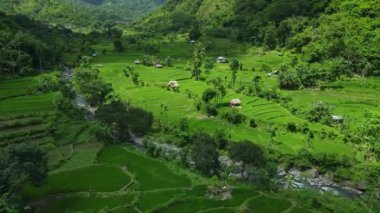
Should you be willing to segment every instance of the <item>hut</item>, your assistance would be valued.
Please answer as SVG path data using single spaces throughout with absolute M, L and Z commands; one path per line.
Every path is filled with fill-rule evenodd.
M 279 75 L 280 73 L 280 71 L 279 70 L 275 70 L 267 74 L 268 77 L 275 76 Z
M 141 63 L 141 61 L 137 59 L 134 61 L 135 66 L 136 65 L 140 65 Z
M 233 99 L 230 101 L 230 105 L 233 107 L 240 107 L 241 105 L 241 100 L 239 99 Z
M 228 63 L 228 59 L 227 58 L 223 56 L 219 56 L 217 59 L 217 63 Z
M 178 90 L 180 86 L 178 82 L 179 81 L 169 81 L 167 85 L 168 89 L 170 89 L 176 91 Z
M 344 120 L 345 119 L 341 116 L 337 115 L 332 115 L 331 118 L 334 122 L 338 123 L 342 123 Z
M 161 63 L 157 63 L 156 62 L 155 67 L 158 68 L 162 69 L 164 67 Z

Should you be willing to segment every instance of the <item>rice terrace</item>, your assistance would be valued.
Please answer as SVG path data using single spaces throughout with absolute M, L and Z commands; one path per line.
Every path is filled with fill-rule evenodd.
M 257 213 L 357 212 L 380 213 L 380 3 L 376 0 L 135 0 L 37 0 L 23 1 L 3 0 L 0 4 L 0 212 L 103 212 L 208 213 L 250 212 Z

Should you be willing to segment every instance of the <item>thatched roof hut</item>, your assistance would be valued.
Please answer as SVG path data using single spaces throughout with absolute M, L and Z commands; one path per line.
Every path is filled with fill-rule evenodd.
M 176 89 L 180 87 L 179 83 L 177 82 L 179 81 L 169 81 L 169 83 L 167 84 L 169 88 Z
M 233 107 L 237 107 L 241 106 L 241 100 L 237 98 L 238 99 L 233 99 L 230 101 L 230 105 Z
M 342 116 L 336 115 L 332 115 L 332 119 L 335 123 L 336 122 L 340 123 L 344 121 L 344 118 Z
M 164 66 L 160 63 L 156 63 L 155 66 L 157 68 L 163 68 Z
M 223 56 L 219 56 L 217 59 L 217 63 L 228 63 L 228 59 L 227 58 Z

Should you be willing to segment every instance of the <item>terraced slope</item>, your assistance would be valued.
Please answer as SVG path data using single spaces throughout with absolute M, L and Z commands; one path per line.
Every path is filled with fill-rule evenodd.
M 23 194 L 30 199 L 32 208 L 44 212 L 49 212 L 53 210 L 57 212 L 95 212 L 103 210 L 111 212 L 154 212 L 235 212 L 239 209 L 266 209 L 269 203 L 276 203 L 266 212 L 273 213 L 278 213 L 293 209 L 294 205 L 290 200 L 270 197 L 246 185 L 238 185 L 233 188 L 230 199 L 222 200 L 212 199 L 207 196 L 207 180 L 197 175 L 188 173 L 181 169 L 172 165 L 167 165 L 160 161 L 148 158 L 128 148 L 120 146 L 106 146 L 98 152 L 98 157 L 92 165 L 77 163 L 83 167 L 53 172 L 48 179 L 48 183 L 40 188 L 28 186 Z

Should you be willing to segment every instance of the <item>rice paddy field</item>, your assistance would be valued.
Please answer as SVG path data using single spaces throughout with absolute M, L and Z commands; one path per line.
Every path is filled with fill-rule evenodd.
M 46 183 L 39 187 L 26 185 L 23 190 L 25 205 L 37 212 L 181 212 L 193 213 L 266 212 L 270 213 L 291 212 L 313 212 L 304 208 L 302 203 L 286 195 L 265 193 L 248 185 L 237 183 L 233 185 L 231 198 L 224 200 L 210 198 L 207 193 L 207 187 L 210 183 L 209 179 L 171 163 L 149 158 L 143 153 L 127 146 L 106 145 L 94 139 L 87 122 L 59 119 L 57 123 L 56 138 L 48 134 L 48 123 L 55 108 L 54 99 L 57 93 L 37 94 L 34 89 L 38 82 L 38 76 L 0 82 L 0 147 L 25 142 L 38 144 L 48 150 L 50 172 Z M 196 110 L 196 104 L 205 89 L 213 87 L 206 81 L 219 77 L 227 83 L 231 77 L 231 72 L 228 64 L 215 64 L 215 68 L 208 73 L 203 73 L 204 81 L 196 81 L 190 78 L 190 72 L 185 69 L 192 56 L 193 46 L 187 43 L 184 37 L 180 37 L 173 43 L 162 41 L 160 52 L 153 55 L 163 62 L 168 55 L 177 59 L 173 66 L 160 69 L 133 64 L 134 60 L 141 58 L 144 54 L 131 45 L 122 53 L 112 52 L 112 44 L 106 43 L 93 46 L 97 51 L 108 50 L 107 54 L 94 58 L 94 64 L 99 64 L 101 77 L 106 81 L 112 83 L 116 95 L 123 100 L 153 113 L 156 119 L 162 120 L 171 125 L 176 125 L 181 118 L 188 118 L 191 131 L 202 130 L 211 134 L 220 129 L 225 129 L 234 141 L 249 140 L 263 146 L 269 146 L 284 154 L 295 155 L 302 149 L 308 149 L 315 153 L 325 153 L 340 156 L 352 156 L 360 160 L 362 155 L 359 151 L 354 152 L 352 145 L 343 142 L 343 138 L 335 128 L 316 123 L 311 123 L 294 115 L 286 108 L 276 103 L 262 98 L 247 96 L 229 89 L 219 106 L 220 113 L 229 110 L 229 99 L 238 98 L 244 103 L 238 110 L 249 118 L 257 119 L 258 128 L 250 128 L 248 124 L 232 125 L 221 119 L 207 116 Z M 351 125 L 361 125 L 364 110 L 372 112 L 380 112 L 377 92 L 380 79 L 365 79 L 356 78 L 339 80 L 340 89 L 308 89 L 296 91 L 280 91 L 293 96 L 290 106 L 303 109 L 309 109 L 314 101 L 324 101 L 333 107 L 333 112 L 346 117 Z M 269 77 L 259 70 L 263 64 L 270 64 L 272 69 L 278 69 L 281 64 L 291 60 L 292 55 L 288 53 L 281 57 L 275 52 L 269 52 L 264 55 L 256 55 L 257 49 L 241 44 L 237 44 L 221 39 L 213 39 L 213 48 L 207 52 L 206 57 L 214 58 L 221 55 L 237 59 L 244 64 L 245 71 L 238 71 L 237 85 L 249 83 L 256 76 L 263 77 L 265 89 L 276 87 L 277 81 L 275 77 Z M 310 145 L 305 135 L 283 131 L 290 121 L 298 125 L 307 123 L 314 132 L 334 132 L 338 136 L 333 140 L 314 137 Z M 128 65 L 133 65 L 143 85 L 135 86 L 130 79 L 125 77 L 123 70 Z M 170 80 L 177 80 L 180 85 L 180 92 L 168 91 L 165 87 Z M 274 137 L 270 132 L 271 128 L 280 129 Z
M 96 158 L 92 165 L 88 165 L 85 161 L 76 163 L 77 168 L 53 171 L 49 176 L 46 184 L 41 187 L 26 186 L 24 190 L 24 198 L 29 201 L 29 205 L 36 211 L 47 212 L 95 212 L 103 211 L 112 212 L 234 212 L 244 209 L 266 208 L 275 201 L 277 207 L 268 208 L 268 212 L 283 212 L 294 209 L 296 204 L 286 198 L 276 197 L 271 197 L 247 185 L 238 184 L 232 189 L 231 199 L 219 200 L 210 198 L 207 194 L 207 185 L 210 181 L 195 174 L 190 173 L 169 163 L 154 159 L 148 158 L 141 153 L 125 146 L 106 146 L 98 150 Z
M 13 80 L 0 81 L 0 148 L 13 144 L 30 143 L 36 144 L 48 150 L 49 160 L 49 166 L 54 167 L 64 161 L 70 159 L 77 147 L 72 144 L 86 143 L 92 139 L 87 128 L 89 125 L 82 121 L 72 121 L 65 119 L 58 120 L 56 124 L 56 137 L 52 137 L 49 133 L 51 122 L 55 113 L 54 99 L 58 94 L 58 92 L 39 93 L 36 89 L 39 83 L 40 76 L 14 78 Z
M 319 89 L 306 89 L 294 91 L 281 91 L 282 94 L 291 96 L 293 100 L 289 103 L 290 107 L 286 108 L 276 103 L 263 98 L 247 96 L 229 89 L 219 108 L 220 113 L 229 109 L 229 101 L 234 98 L 239 98 L 242 102 L 242 107 L 238 110 L 251 119 L 256 119 L 260 126 L 254 130 L 246 124 L 235 126 L 217 118 L 210 118 L 196 110 L 196 105 L 205 89 L 213 87 L 208 81 L 218 77 L 228 83 L 231 77 L 231 72 L 228 64 L 218 64 L 208 73 L 203 72 L 204 81 L 196 81 L 190 77 L 190 71 L 185 69 L 192 57 L 193 46 L 186 41 L 184 37 L 180 37 L 173 43 L 162 41 L 160 52 L 153 54 L 162 63 L 168 55 L 177 59 L 173 66 L 161 69 L 139 65 L 133 65 L 134 60 L 139 59 L 145 54 L 131 46 L 123 53 L 112 52 L 112 44 L 106 43 L 94 46 L 98 50 L 107 49 L 109 53 L 94 59 L 94 64 L 101 65 L 101 75 L 104 80 L 112 83 L 116 94 L 123 100 L 152 112 L 156 118 L 175 125 L 180 118 L 188 118 L 190 122 L 190 129 L 195 130 L 201 129 L 212 134 L 217 129 L 226 129 L 234 141 L 249 140 L 265 146 L 273 146 L 281 152 L 287 154 L 295 154 L 302 149 L 310 149 L 315 153 L 329 153 L 339 156 L 355 156 L 358 160 L 362 159 L 363 154 L 358 151 L 354 153 L 352 147 L 344 142 L 337 129 L 317 123 L 312 123 L 299 117 L 294 116 L 288 109 L 292 107 L 304 110 L 309 110 L 315 101 L 323 101 L 332 106 L 333 113 L 342 116 L 350 123 L 351 127 L 357 127 L 363 120 L 365 111 L 374 112 L 380 112 L 376 89 L 380 82 L 380 79 L 375 78 L 363 80 L 359 78 L 344 79 L 336 83 L 340 89 L 327 89 L 323 91 Z M 292 53 L 286 53 L 280 57 L 277 52 L 269 52 L 263 55 L 255 54 L 258 50 L 243 44 L 237 44 L 221 39 L 212 39 L 213 48 L 206 52 L 206 57 L 215 58 L 222 55 L 232 58 L 237 58 L 243 65 L 245 71 L 238 71 L 236 85 L 250 83 L 255 76 L 261 76 L 265 88 L 277 88 L 277 77 L 268 77 L 265 73 L 260 71 L 261 66 L 265 64 L 270 65 L 271 69 L 276 70 L 284 63 L 291 61 Z M 325 140 L 316 136 L 309 145 L 305 136 L 298 134 L 290 134 L 285 131 L 281 132 L 290 121 L 298 125 L 306 124 L 315 132 L 332 132 L 338 135 L 334 140 Z M 139 75 L 139 79 L 145 85 L 135 86 L 130 79 L 125 77 L 123 71 L 127 65 L 132 66 Z M 180 92 L 167 91 L 165 85 L 172 80 L 177 80 L 180 85 Z M 273 139 L 267 130 L 272 128 L 281 129 Z M 271 141 L 275 141 L 276 145 L 272 145 Z M 163 111 L 163 105 L 167 110 Z

